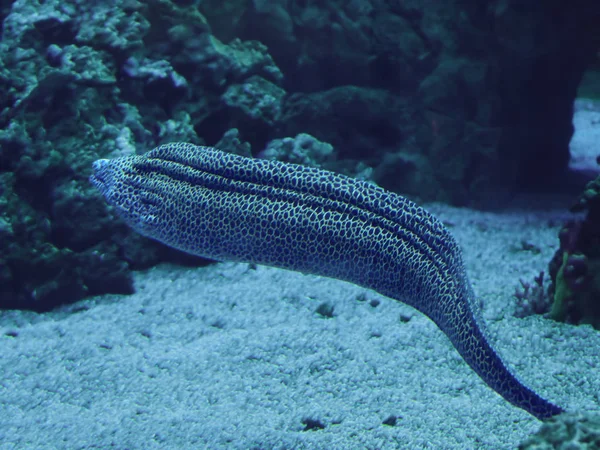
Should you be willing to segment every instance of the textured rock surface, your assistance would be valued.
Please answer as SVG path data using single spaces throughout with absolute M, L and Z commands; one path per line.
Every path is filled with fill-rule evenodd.
M 537 433 L 526 440 L 518 448 L 521 450 L 550 450 L 554 449 L 575 450 L 592 450 L 600 448 L 600 415 L 589 413 L 581 413 L 579 414 L 563 414 L 552 419 L 543 425 Z
M 585 211 L 585 217 L 569 221 L 559 232 L 560 247 L 553 256 L 549 266 L 552 282 L 549 292 L 553 299 L 553 304 L 550 315 L 553 319 L 575 324 L 589 324 L 600 330 L 600 176 L 594 180 L 588 183 L 585 190 L 571 210 L 575 212 Z

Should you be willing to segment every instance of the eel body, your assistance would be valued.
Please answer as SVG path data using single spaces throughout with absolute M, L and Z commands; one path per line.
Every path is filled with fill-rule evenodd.
M 469 366 L 493 389 L 512 404 L 527 411 L 539 419 L 545 419 L 563 412 L 561 408 L 547 401 L 525 386 L 507 369 L 482 332 L 473 304 L 474 296 L 466 275 L 459 246 L 441 222 L 422 208 L 405 198 L 368 183 L 319 169 L 272 161 L 240 157 L 211 148 L 182 143 L 161 145 L 146 154 L 94 162 L 91 181 L 126 222 L 139 233 L 186 252 L 218 260 L 250 262 L 345 280 L 371 289 L 412 306 L 429 317 L 447 336 Z

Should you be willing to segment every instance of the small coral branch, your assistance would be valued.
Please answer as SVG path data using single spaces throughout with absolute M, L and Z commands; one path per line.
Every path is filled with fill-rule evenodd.
M 550 296 L 546 294 L 544 287 L 544 278 L 545 274 L 542 270 L 538 276 L 534 277 L 534 282 L 530 283 L 520 279 L 521 287 L 515 289 L 514 297 L 517 301 L 514 316 L 521 318 L 536 314 L 544 314 L 550 311 L 552 300 Z

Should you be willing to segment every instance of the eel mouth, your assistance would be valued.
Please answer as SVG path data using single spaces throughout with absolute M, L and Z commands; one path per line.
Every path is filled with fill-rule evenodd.
M 93 172 L 89 179 L 92 184 L 106 197 L 107 192 L 109 188 L 108 186 L 107 173 L 107 168 L 109 161 L 108 159 L 99 159 L 94 162 L 92 166 Z

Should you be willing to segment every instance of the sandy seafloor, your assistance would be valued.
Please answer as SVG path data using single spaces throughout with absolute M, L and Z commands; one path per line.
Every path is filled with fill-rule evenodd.
M 410 307 L 348 283 L 265 267 L 252 268 L 247 264 L 221 263 L 201 268 L 163 266 L 135 275 L 136 295 L 126 296 L 109 295 L 83 301 L 57 312 L 46 314 L 0 312 L 0 449 L 118 448 L 125 449 L 207 448 L 256 449 L 511 449 L 541 426 L 539 421 L 505 401 L 474 374 L 435 325 Z M 540 199 L 529 198 L 522 208 L 517 201 L 495 214 L 432 204 L 425 206 L 447 224 L 464 250 L 464 257 L 475 292 L 483 302 L 483 313 L 492 344 L 521 380 L 541 395 L 571 411 L 600 410 L 600 333 L 587 326 L 565 325 L 537 316 L 520 319 L 513 317 L 515 289 L 521 279 L 529 281 L 546 267 L 558 244 L 557 231 L 568 215 L 563 205 L 546 200 L 537 210 L 530 205 Z M 572 145 L 574 153 L 593 153 L 598 143 L 594 112 L 585 110 Z M 324 318 L 314 311 L 323 303 L 334 305 L 334 318 Z M 306 419 L 320 422 L 325 428 L 305 431 Z M 538 247 L 540 254 L 522 250 L 522 240 Z M 394 427 L 382 424 L 390 415 L 398 417 Z

